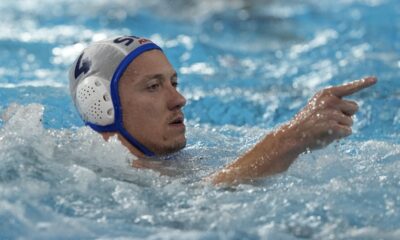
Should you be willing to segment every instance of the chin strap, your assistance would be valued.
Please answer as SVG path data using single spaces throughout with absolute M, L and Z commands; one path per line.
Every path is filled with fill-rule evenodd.
M 105 126 L 101 126 L 89 123 L 86 123 L 86 125 L 90 126 L 92 129 L 98 132 L 117 132 L 121 134 L 129 143 L 144 154 L 149 157 L 155 156 L 155 154 L 150 150 L 133 137 L 121 124 L 116 124 Z

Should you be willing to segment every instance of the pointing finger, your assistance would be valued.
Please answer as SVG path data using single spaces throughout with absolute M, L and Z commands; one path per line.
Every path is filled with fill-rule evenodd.
M 332 87 L 329 89 L 332 94 L 338 97 L 342 97 L 350 95 L 363 89 L 375 84 L 377 81 L 376 77 L 367 77 L 360 80 L 353 81 L 339 86 Z

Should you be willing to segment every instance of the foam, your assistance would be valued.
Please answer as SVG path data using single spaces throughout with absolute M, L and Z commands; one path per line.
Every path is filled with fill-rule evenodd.
M 386 232 L 382 224 L 395 224 L 400 218 L 396 208 L 399 173 L 400 145 L 381 141 L 345 141 L 331 145 L 326 149 L 303 155 L 283 174 L 258 181 L 251 185 L 245 184 L 226 189 L 213 187 L 200 180 L 204 177 L 232 161 L 256 142 L 266 129 L 228 126 L 217 128 L 211 125 L 200 125 L 189 123 L 188 133 L 189 145 L 185 150 L 169 157 L 164 167 L 174 170 L 187 168 L 188 173 L 169 177 L 150 170 L 130 168 L 132 156 L 115 138 L 106 143 L 97 133 L 86 127 L 71 129 L 45 129 L 41 123 L 44 107 L 38 103 L 24 106 L 13 104 L 3 114 L 4 124 L 0 131 L 0 204 L 5 207 L 0 210 L 0 219 L 10 219 L 0 227 L 1 237 L 29 236 L 36 238 L 50 238 L 62 235 L 73 238 L 88 238 L 101 235 L 105 238 L 127 237 L 133 233 L 143 236 L 156 236 L 163 231 L 170 237 L 175 236 L 174 231 L 186 229 L 183 236 L 201 237 L 206 236 L 240 236 L 244 238 L 257 237 L 261 238 L 276 237 L 295 239 L 299 237 L 323 239 L 332 234 L 343 239 L 357 237 L 384 235 L 394 239 L 399 235 L 396 231 Z M 355 217 L 361 222 L 368 222 L 369 226 L 352 227 L 351 222 Z M 247 229 L 245 233 L 232 229 Z M 364 211 L 354 211 L 355 207 Z M 114 229 L 111 233 L 104 229 Z M 9 229 L 21 229 L 16 232 Z

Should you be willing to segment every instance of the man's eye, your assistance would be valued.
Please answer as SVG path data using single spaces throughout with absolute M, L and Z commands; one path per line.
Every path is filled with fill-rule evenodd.
M 153 84 L 147 87 L 147 89 L 151 91 L 157 90 L 160 86 L 160 84 Z
M 178 78 L 177 77 L 173 77 L 171 80 L 171 85 L 176 88 L 177 88 L 179 84 L 178 83 Z

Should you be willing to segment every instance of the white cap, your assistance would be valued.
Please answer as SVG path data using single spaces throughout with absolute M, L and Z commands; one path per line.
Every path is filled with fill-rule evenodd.
M 97 42 L 84 49 L 83 51 L 71 67 L 69 72 L 70 88 L 71 95 L 76 107 L 82 118 L 85 122 L 101 126 L 113 124 L 115 120 L 113 101 L 110 85 L 114 75 L 118 67 L 129 54 L 145 45 L 155 44 L 146 39 L 133 36 L 125 36 L 112 39 L 105 40 Z M 157 48 L 153 46 L 152 49 Z

